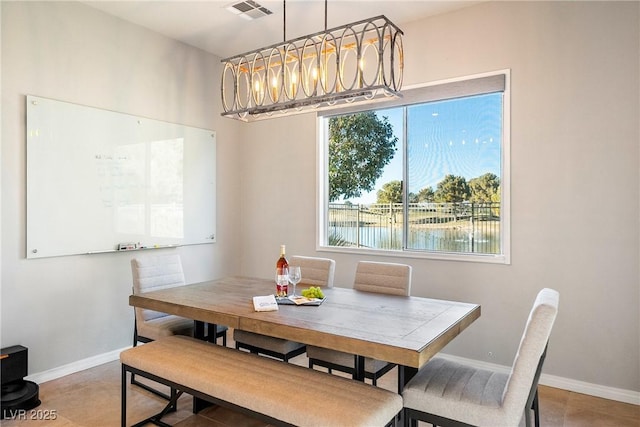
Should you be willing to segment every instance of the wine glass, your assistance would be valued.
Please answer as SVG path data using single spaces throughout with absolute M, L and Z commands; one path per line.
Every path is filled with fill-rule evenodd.
M 276 271 L 275 282 L 276 280 L 276 297 L 280 298 L 282 297 L 286 297 L 288 292 L 288 283 L 289 279 L 288 274 L 288 268 L 277 268 Z
M 292 296 L 296 296 L 296 286 L 301 280 L 301 268 L 298 266 L 289 266 L 288 276 L 289 280 L 289 281 L 293 286 L 293 291 Z

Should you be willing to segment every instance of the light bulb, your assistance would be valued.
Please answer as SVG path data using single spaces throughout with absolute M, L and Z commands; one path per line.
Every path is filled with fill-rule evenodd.
M 291 73 L 290 86 L 290 90 L 289 97 L 291 98 L 295 98 L 297 93 L 297 85 L 298 83 L 297 78 L 297 74 L 295 71 Z
M 274 76 L 271 81 L 272 89 L 272 98 L 275 102 L 278 98 L 278 81 L 276 77 Z

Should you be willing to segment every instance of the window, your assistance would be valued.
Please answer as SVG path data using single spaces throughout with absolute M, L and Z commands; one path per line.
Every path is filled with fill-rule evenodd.
M 318 227 L 319 250 L 326 250 L 406 256 L 509 263 L 509 257 L 509 131 L 508 72 L 486 75 L 405 90 L 402 99 L 375 104 L 376 109 L 362 110 L 348 108 L 320 117 L 320 204 Z

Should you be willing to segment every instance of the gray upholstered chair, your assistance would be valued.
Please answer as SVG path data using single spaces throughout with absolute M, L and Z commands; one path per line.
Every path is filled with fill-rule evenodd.
M 256 333 L 240 330 L 233 330 L 233 337 L 236 343 L 236 349 L 242 349 L 247 350 L 253 353 L 268 355 L 282 360 L 286 362 L 291 358 L 304 353 L 306 349 L 305 345 L 297 342 L 263 335 Z M 331 259 L 314 257 L 298 256 L 293 256 L 288 264 L 292 266 L 296 265 L 301 267 L 302 280 L 298 285 L 298 289 L 305 285 L 309 286 L 332 287 L 335 270 L 335 261 Z
M 557 291 L 546 288 L 539 292 L 530 314 L 510 373 L 503 373 L 468 366 L 442 358 L 433 358 L 409 382 L 403 390 L 405 425 L 414 425 L 420 420 L 440 426 L 518 426 L 524 412 L 527 427 L 531 425 L 531 413 L 530 408 L 534 410 L 536 427 L 539 425 L 537 386 L 543 363 L 550 334 L 558 311 L 559 295 Z
M 315 257 L 299 256 L 293 256 L 288 265 L 301 267 L 302 277 L 301 282 L 297 285 L 301 287 L 306 286 L 333 287 L 333 284 L 335 272 L 335 261 L 332 259 Z
M 185 281 L 180 256 L 176 254 L 171 255 L 147 256 L 132 259 L 131 263 L 133 283 L 133 293 L 137 294 L 185 285 Z M 139 342 L 149 342 L 165 336 L 178 335 L 193 335 L 193 320 L 152 310 L 135 307 L 133 346 L 137 346 Z M 219 337 L 223 337 L 223 345 L 226 345 L 226 332 L 228 328 L 223 325 L 215 325 L 215 335 L 210 334 L 214 329 L 214 325 L 208 325 L 209 341 L 214 341 Z M 131 383 L 137 385 L 165 398 L 170 397 L 146 385 L 135 380 L 135 376 L 131 375 Z
M 373 292 L 394 295 L 408 296 L 410 292 L 412 267 L 404 264 L 360 261 L 357 266 L 354 284 L 354 289 L 367 292 Z M 355 375 L 355 355 L 347 353 L 314 346 L 307 346 L 307 354 L 309 358 L 309 367 L 312 368 L 317 365 L 327 368 L 331 372 L 335 370 Z M 392 369 L 396 365 L 386 362 L 364 357 L 365 377 L 372 380 L 373 385 L 377 385 L 377 379 Z

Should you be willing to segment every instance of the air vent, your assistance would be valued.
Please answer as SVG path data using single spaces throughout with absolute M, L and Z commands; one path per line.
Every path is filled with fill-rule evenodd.
M 256 19 L 272 14 L 270 10 L 264 7 L 252 0 L 247 0 L 240 2 L 231 4 L 226 7 L 227 10 L 248 20 L 252 20 Z

